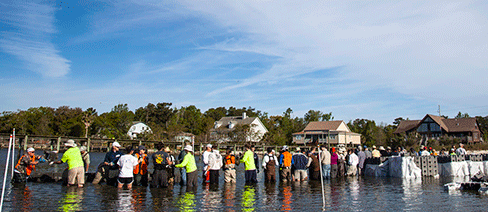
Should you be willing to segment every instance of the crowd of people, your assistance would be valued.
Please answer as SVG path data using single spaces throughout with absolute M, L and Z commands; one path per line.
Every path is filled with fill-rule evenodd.
M 292 153 L 287 145 L 283 146 L 278 155 L 271 146 L 262 157 L 261 162 L 254 146 L 249 144 L 245 144 L 245 150 L 243 154 L 235 155 L 235 151 L 231 148 L 226 149 L 224 156 L 209 143 L 201 155 L 203 166 L 201 171 L 203 183 L 218 184 L 220 179 L 220 172 L 223 171 L 225 183 L 237 183 L 236 167 L 242 163 L 244 167 L 245 183 L 257 183 L 257 176 L 261 169 L 263 170 L 265 183 L 277 182 L 276 174 L 278 170 L 279 179 L 283 182 L 314 180 L 327 179 L 349 176 L 363 175 L 366 158 L 372 158 L 394 156 L 462 155 L 467 153 L 462 143 L 457 150 L 454 145 L 449 151 L 442 149 L 439 153 L 431 147 L 421 146 L 420 151 L 416 151 L 412 148 L 408 151 L 401 147 L 393 148 L 380 146 L 379 148 L 373 145 L 370 152 L 368 146 L 358 146 L 354 149 L 347 149 L 343 147 L 333 147 L 329 149 L 325 146 L 318 147 L 297 148 Z M 110 179 L 116 179 L 115 183 L 118 188 L 137 186 L 147 186 L 164 188 L 175 183 L 175 170 L 180 172 L 180 184 L 189 187 L 196 187 L 198 180 L 198 170 L 192 145 L 186 145 L 175 158 L 169 147 L 160 142 L 155 145 L 157 151 L 149 157 L 145 146 L 140 146 L 135 149 L 130 146 L 125 149 L 124 153 L 120 150 L 121 146 L 118 142 L 114 142 L 110 151 L 106 153 L 104 160 L 97 168 L 93 184 L 98 184 L 104 179 L 108 184 Z M 82 145 L 79 149 L 73 139 L 68 141 L 64 144 L 68 149 L 59 161 L 54 161 L 49 164 L 67 163 L 66 178 L 67 185 L 82 187 L 85 183 L 85 174 L 88 170 L 90 165 L 90 158 L 86 148 Z M 43 162 L 42 157 L 34 155 L 34 148 L 28 148 L 25 155 L 20 158 L 15 168 L 15 179 L 21 181 L 29 177 L 38 162 Z M 149 175 L 148 166 L 151 162 L 153 166 L 152 181 L 148 183 Z

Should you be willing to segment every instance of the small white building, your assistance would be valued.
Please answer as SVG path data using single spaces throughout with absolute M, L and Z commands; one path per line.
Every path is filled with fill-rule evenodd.
M 246 125 L 249 126 L 249 130 L 245 138 L 245 142 L 260 142 L 264 136 L 264 134 L 268 132 L 267 128 L 263 124 L 258 117 L 247 117 L 246 113 L 242 113 L 244 114 L 241 116 L 224 117 L 214 123 L 214 128 L 210 130 L 210 140 L 220 143 L 233 141 L 231 140 L 233 139 L 229 137 L 229 133 L 235 130 L 238 125 L 242 126 Z
M 182 132 L 184 133 L 181 133 L 175 136 L 175 141 L 177 142 L 181 142 L 181 143 L 185 142 L 189 142 L 193 144 L 194 142 L 194 137 L 195 137 L 192 133 L 188 133 Z
M 132 125 L 127 133 L 128 136 L 132 139 L 138 138 L 137 137 L 137 135 L 140 134 L 148 134 L 152 133 L 152 131 L 150 127 L 145 124 L 141 122 L 139 122 Z

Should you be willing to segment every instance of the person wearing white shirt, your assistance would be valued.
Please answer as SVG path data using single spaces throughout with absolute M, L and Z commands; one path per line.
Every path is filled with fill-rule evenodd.
M 270 146 L 267 150 L 267 153 L 263 158 L 262 166 L 265 174 L 265 182 L 275 182 L 276 180 L 276 167 L 279 166 L 278 160 L 274 153 L 274 151 Z
M 210 153 L 208 157 L 209 157 L 208 161 L 209 161 L 207 169 L 207 175 L 209 175 L 209 180 L 210 184 L 218 184 L 219 182 L 219 171 L 221 168 L 223 164 L 222 159 L 222 157 L 219 151 L 217 150 L 212 150 L 214 151 Z
M 353 149 L 349 149 L 348 152 L 348 168 L 347 175 L 350 176 L 355 176 L 357 173 L 357 166 L 359 162 L 359 159 L 357 155 L 355 154 Z
M 131 155 L 135 152 L 134 151 L 130 145 L 126 150 L 126 154 L 120 157 L 120 158 L 117 163 L 117 166 L 118 164 L 120 170 L 118 178 L 118 188 L 120 189 L 125 185 L 127 185 L 127 188 L 130 189 L 132 188 L 133 178 L 133 173 L 134 167 L 138 165 L 141 161 L 142 163 L 142 158 L 138 160 L 135 156 Z
M 211 154 L 212 150 L 212 145 L 207 143 L 205 151 L 202 154 L 203 170 L 202 177 L 204 182 L 209 182 L 210 180 L 210 174 L 209 176 L 207 172 L 209 161 L 209 155 Z
M 456 155 L 464 155 L 466 154 L 466 150 L 462 147 L 464 147 L 464 144 L 460 143 L 459 147 L 456 151 Z

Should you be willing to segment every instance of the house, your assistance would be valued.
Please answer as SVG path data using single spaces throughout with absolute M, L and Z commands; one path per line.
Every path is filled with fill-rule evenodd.
M 148 133 L 152 133 L 152 131 L 150 127 L 145 124 L 141 122 L 135 122 L 129 129 L 129 130 L 127 133 L 128 136 L 132 139 L 138 138 L 137 137 L 138 134 Z
M 406 133 L 404 134 L 416 133 L 421 136 L 423 141 L 431 139 L 438 139 L 442 136 L 447 136 L 451 137 L 460 138 L 462 142 L 482 142 L 481 134 L 476 118 L 444 118 L 444 117 L 427 114 L 423 119 L 419 120 L 405 120 L 400 122 L 395 132 L 393 133 L 400 134 Z
M 210 141 L 219 143 L 237 141 L 256 142 L 260 142 L 265 134 L 269 131 L 267 129 L 258 117 L 248 117 L 244 112 L 242 116 L 222 117 L 220 120 L 215 122 L 213 129 L 210 130 Z
M 352 144 L 357 145 L 361 144 L 361 135 L 357 133 L 352 132 L 343 120 L 339 120 L 337 121 L 319 121 L 311 122 L 307 125 L 303 131 L 292 134 L 293 138 L 292 143 L 297 144 Z
M 182 132 L 184 133 L 181 133 L 175 136 L 175 141 L 178 142 L 182 142 L 180 143 L 187 142 L 191 142 L 193 145 L 194 141 L 194 137 L 195 137 L 192 133 L 188 133 Z

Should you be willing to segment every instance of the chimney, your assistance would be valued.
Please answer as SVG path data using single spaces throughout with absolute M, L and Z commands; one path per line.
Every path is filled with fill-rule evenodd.
M 247 118 L 246 113 L 247 112 L 243 112 L 242 117 L 243 120 Z

